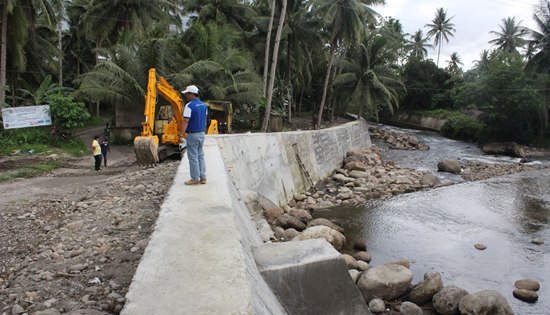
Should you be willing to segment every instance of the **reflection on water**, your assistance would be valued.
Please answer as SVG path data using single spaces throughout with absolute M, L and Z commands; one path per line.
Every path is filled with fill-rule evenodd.
M 486 289 L 496 290 L 505 295 L 516 314 L 550 314 L 550 222 L 550 169 L 475 182 L 463 183 L 447 187 L 397 196 L 388 200 L 371 201 L 362 208 L 342 207 L 315 212 L 315 216 L 328 218 L 343 226 L 348 240 L 348 251 L 357 238 L 365 239 L 374 265 L 398 259 L 410 259 L 415 283 L 421 280 L 425 272 L 438 271 L 442 273 L 445 285 L 453 284 L 464 288 L 472 293 Z M 541 284 L 538 303 L 531 304 L 519 301 L 512 296 L 515 281 L 523 278 L 536 278 Z M 547 244 L 535 245 L 530 242 L 535 238 L 543 238 Z M 477 242 L 487 246 L 487 250 L 479 251 L 473 247 Z M 405 166 L 399 159 L 394 157 L 395 161 Z

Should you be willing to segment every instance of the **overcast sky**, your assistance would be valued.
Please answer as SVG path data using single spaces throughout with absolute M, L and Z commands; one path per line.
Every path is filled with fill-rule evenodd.
M 534 8 L 540 2 L 537 0 L 424 0 L 386 0 L 386 6 L 373 6 L 374 10 L 385 17 L 392 17 L 400 20 L 405 33 L 413 34 L 420 28 L 425 37 L 429 29 L 424 26 L 432 22 L 435 16 L 436 10 L 441 7 L 447 10 L 447 17 L 453 17 L 451 21 L 454 25 L 455 31 L 454 37 L 450 37 L 448 43 L 443 41 L 441 49 L 441 55 L 439 63 L 439 67 L 445 67 L 450 56 L 453 52 L 457 52 L 463 64 L 462 69 L 467 70 L 473 66 L 473 61 L 478 60 L 483 49 L 489 50 L 493 48 L 488 42 L 496 37 L 490 31 L 500 31 L 500 26 L 503 18 L 515 17 L 517 22 L 521 21 L 521 25 L 530 28 L 535 28 L 533 17 Z M 437 62 L 437 49 L 428 49 L 429 58 Z

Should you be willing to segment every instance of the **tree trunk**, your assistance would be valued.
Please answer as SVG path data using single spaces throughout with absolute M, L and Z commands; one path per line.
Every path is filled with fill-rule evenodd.
M 264 57 L 264 82 L 263 93 L 264 97 L 266 97 L 267 87 L 267 80 L 269 68 L 269 56 L 270 48 L 271 36 L 274 18 L 275 12 L 275 5 L 276 1 L 275 0 L 271 0 L 271 13 L 267 36 L 266 41 L 266 45 Z
M 289 34 L 287 38 L 287 85 L 286 83 L 288 94 L 287 92 L 288 102 L 288 122 L 291 123 L 292 121 L 292 102 L 293 104 L 292 94 L 290 93 L 291 89 L 291 60 L 290 56 L 291 46 L 291 35 Z
M 8 24 L 7 21 L 8 17 L 7 4 L 7 0 L 2 0 L 2 18 L 0 27 L 1 27 L 0 34 L 1 32 L 0 39 L 0 109 L 6 106 L 5 100 L 6 98 L 6 93 L 5 89 L 6 83 L 6 76 L 7 70 L 6 72 L 7 44 L 7 28 Z
M 439 43 L 438 47 L 439 45 L 438 51 L 437 66 L 439 65 L 440 54 L 441 46 L 441 39 L 440 38 Z
M 284 21 L 286 13 L 287 0 L 283 0 L 279 22 L 275 40 L 274 45 L 272 61 L 269 83 L 267 101 L 265 112 L 264 120 L 262 126 L 262 132 L 266 132 L 267 130 L 271 108 L 275 77 L 278 58 L 278 51 L 280 43 L 281 35 L 284 24 Z
M 549 82 L 548 80 L 546 88 L 547 86 L 546 98 L 543 109 L 543 128 L 542 132 L 544 135 L 548 131 L 549 125 L 549 113 L 550 93 L 550 80 Z
M 319 128 L 321 124 L 323 112 L 326 100 L 326 97 L 328 89 L 328 84 L 330 80 L 333 60 L 335 52 L 336 41 L 334 41 L 331 46 L 330 49 L 328 67 L 326 74 L 323 90 L 322 99 L 320 105 L 319 111 L 317 117 L 317 125 L 316 123 L 317 128 Z

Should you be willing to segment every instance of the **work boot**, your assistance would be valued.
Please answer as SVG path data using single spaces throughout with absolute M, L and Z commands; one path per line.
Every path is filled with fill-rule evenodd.
M 195 179 L 191 179 L 189 180 L 184 182 L 185 185 L 196 185 L 200 184 L 200 181 Z
M 207 183 L 207 179 L 205 178 L 201 178 L 200 180 L 200 184 L 206 184 Z

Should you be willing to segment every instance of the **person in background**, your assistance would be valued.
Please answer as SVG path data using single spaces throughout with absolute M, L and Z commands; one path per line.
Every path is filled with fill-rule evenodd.
M 203 148 L 205 137 L 207 114 L 207 106 L 199 98 L 199 91 L 197 87 L 193 85 L 189 85 L 182 93 L 187 101 L 183 114 L 182 132 L 186 132 L 187 152 L 191 179 L 184 182 L 187 185 L 206 184 L 206 172 Z M 179 134 L 180 138 L 182 138 L 184 134 Z
M 95 170 L 98 171 L 100 170 L 101 166 L 102 153 L 101 152 L 101 147 L 99 143 L 99 136 L 95 135 L 92 144 L 92 153 L 94 157 L 95 163 Z
M 107 155 L 110 151 L 110 147 L 107 137 L 103 137 L 103 139 L 100 145 L 101 147 L 101 153 L 103 157 L 104 165 L 106 168 L 107 166 Z

